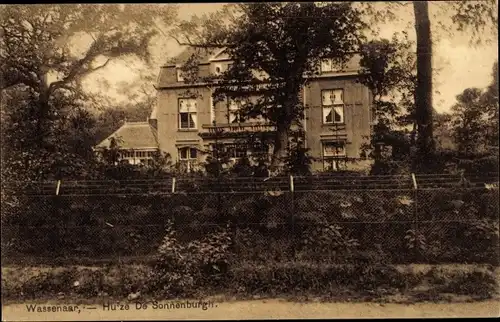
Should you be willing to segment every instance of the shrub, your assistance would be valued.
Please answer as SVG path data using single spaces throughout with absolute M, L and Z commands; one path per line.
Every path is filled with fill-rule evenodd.
M 77 273 L 76 269 L 67 269 L 69 270 L 43 272 L 30 278 L 25 282 L 21 286 L 17 291 L 19 295 L 34 299 L 44 295 L 57 294 L 61 292 L 66 293 L 71 292 L 74 288 L 74 283 L 76 280 Z
M 231 259 L 231 255 L 230 248 L 232 240 L 225 229 L 220 230 L 205 237 L 199 240 L 194 240 L 184 244 L 180 243 L 176 237 L 176 233 L 173 227 L 173 223 L 169 222 L 167 228 L 167 233 L 163 241 L 158 250 L 158 255 L 151 281 L 153 290 L 167 296 L 192 296 L 197 288 L 206 284 L 224 274 L 228 271 Z
M 339 225 L 318 225 L 311 227 L 303 232 L 302 247 L 302 257 L 315 258 L 319 255 L 321 259 L 325 260 L 337 258 L 347 257 L 354 251 L 359 244 L 357 240 L 346 236 Z
M 498 292 L 498 283 L 493 272 L 485 270 L 474 269 L 474 270 L 465 272 L 461 271 L 446 275 L 441 273 L 441 274 L 434 272 L 436 276 L 435 282 L 440 284 L 436 288 L 437 291 L 443 293 L 451 293 L 461 295 L 467 295 L 477 297 L 484 299 L 491 298 Z

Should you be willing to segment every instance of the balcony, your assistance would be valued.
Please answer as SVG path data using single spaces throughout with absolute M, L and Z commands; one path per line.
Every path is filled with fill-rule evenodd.
M 266 133 L 271 133 L 275 131 L 275 126 L 269 124 L 261 123 L 253 123 L 250 122 L 246 123 L 223 123 L 214 125 L 208 124 L 201 125 L 204 131 L 199 135 L 204 138 L 225 137 L 229 137 L 244 136 L 248 133 L 253 133 L 257 132 Z

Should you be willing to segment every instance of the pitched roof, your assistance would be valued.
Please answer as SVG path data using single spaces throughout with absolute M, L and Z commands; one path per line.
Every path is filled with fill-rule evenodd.
M 166 65 L 168 66 L 185 63 L 192 55 L 197 55 L 199 63 L 208 63 L 211 58 L 216 54 L 220 53 L 221 49 L 219 48 L 198 48 L 190 46 L 186 46 L 186 48 L 178 55 L 170 60 Z
M 115 137 L 120 148 L 125 149 L 133 149 L 154 148 L 158 148 L 158 142 L 156 130 L 147 122 L 126 122 L 117 130 L 97 145 L 96 148 L 108 148 L 110 144 L 110 139 Z

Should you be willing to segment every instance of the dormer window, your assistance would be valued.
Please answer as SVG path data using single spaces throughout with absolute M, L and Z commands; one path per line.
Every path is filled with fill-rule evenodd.
M 335 64 L 332 59 L 324 59 L 322 60 L 321 61 L 320 68 L 320 72 L 323 73 L 327 73 L 336 71 Z
M 216 64 L 218 65 L 215 65 L 215 75 L 221 75 L 223 70 L 221 65 L 220 64 Z

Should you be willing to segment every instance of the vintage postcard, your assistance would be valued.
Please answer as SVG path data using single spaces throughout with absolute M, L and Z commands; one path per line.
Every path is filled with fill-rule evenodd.
M 2 321 L 141 320 L 445 317 L 492 317 L 500 315 L 498 83 L 497 1 L 472 1 L 188 3 L 176 4 L 5 4 L 0 6 L 0 41 Z

